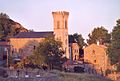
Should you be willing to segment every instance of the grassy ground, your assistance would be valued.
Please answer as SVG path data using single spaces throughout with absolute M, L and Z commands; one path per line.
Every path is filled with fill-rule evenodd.
M 63 72 L 53 71 L 53 73 L 56 73 L 59 77 L 60 81 L 112 81 L 112 80 L 105 78 L 97 77 L 97 76 L 85 73 L 67 73 Z
M 43 80 L 39 80 L 42 78 L 34 78 L 36 77 L 32 78 L 26 78 L 28 79 L 23 78 L 19 78 L 19 80 L 20 81 L 113 81 L 105 78 L 97 77 L 97 76 L 85 73 L 67 73 L 54 70 L 52 71 L 48 72 L 44 72 L 48 75 L 51 76 L 51 75 L 55 75 L 55 77 L 51 78 L 53 77 L 47 78 L 49 77 L 44 77 L 44 79 Z M 0 78 L 0 81 L 18 81 L 18 79 L 14 78 L 7 77 L 9 78 Z

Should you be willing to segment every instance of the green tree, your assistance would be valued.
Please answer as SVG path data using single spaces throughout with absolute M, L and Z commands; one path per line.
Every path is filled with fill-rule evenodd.
M 84 41 L 84 39 L 81 34 L 75 33 L 73 35 L 69 35 L 69 40 L 72 40 L 78 43 L 79 47 L 81 48 L 86 45 Z
M 34 41 L 30 41 L 21 49 L 23 51 L 20 54 L 24 56 L 26 55 L 26 58 L 24 59 L 25 64 L 34 64 L 34 65 L 41 65 L 45 63 L 45 58 L 44 55 L 40 54 L 39 49 L 38 47 L 41 46 L 41 44 L 39 45 L 39 43 L 37 41 L 34 40 Z M 38 46 L 39 45 L 39 46 Z
M 112 66 L 113 65 L 116 64 L 118 68 L 116 69 L 119 71 L 120 71 L 119 67 L 120 69 L 120 18 L 119 20 L 118 18 L 117 23 L 113 30 L 112 31 L 112 38 L 111 43 L 108 49 L 108 55 L 111 61 Z
M 108 34 L 108 29 L 107 31 L 104 27 L 100 26 L 102 27 L 93 28 L 95 29 L 88 35 L 89 39 L 87 39 L 87 42 L 88 44 L 97 43 L 98 40 L 101 44 L 103 44 L 107 43 L 105 44 L 110 43 L 110 39 L 111 37 L 109 33 Z
M 39 43 L 35 40 L 31 40 L 29 41 L 24 45 L 25 46 L 20 49 L 19 50 L 18 54 L 23 56 L 23 57 L 32 55 L 32 54 L 38 45 Z
M 61 46 L 61 42 L 54 40 L 54 38 L 53 37 L 47 38 L 42 42 L 40 43 L 34 52 L 32 56 L 29 57 L 32 59 L 31 62 L 38 65 L 44 64 L 48 64 L 50 68 L 56 68 L 61 67 L 62 62 L 63 58 L 62 59 L 63 54 L 63 50 L 61 49 L 62 47 Z

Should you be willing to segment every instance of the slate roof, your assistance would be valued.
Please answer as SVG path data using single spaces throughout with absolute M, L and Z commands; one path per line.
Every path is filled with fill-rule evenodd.
M 20 33 L 13 37 L 11 38 L 45 38 L 51 36 L 53 36 L 53 32 L 20 32 Z

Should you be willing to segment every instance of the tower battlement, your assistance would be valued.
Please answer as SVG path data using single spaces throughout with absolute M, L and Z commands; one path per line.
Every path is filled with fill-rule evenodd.
M 65 11 L 55 11 L 57 12 L 52 12 L 52 14 L 58 14 L 61 15 L 59 14 L 65 15 L 69 15 L 69 12 Z

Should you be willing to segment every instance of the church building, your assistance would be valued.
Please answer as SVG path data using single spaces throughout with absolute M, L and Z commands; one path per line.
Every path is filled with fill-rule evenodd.
M 42 41 L 46 38 L 50 36 L 55 36 L 53 37 L 57 40 L 60 40 L 62 43 L 62 47 L 65 52 L 65 55 L 68 59 L 69 57 L 69 50 L 68 35 L 68 20 L 69 12 L 63 11 L 58 11 L 56 12 L 52 12 L 53 18 L 54 31 L 48 32 L 50 31 L 46 32 L 21 32 L 15 36 L 11 38 L 10 39 L 10 44 L 12 45 L 12 49 L 14 49 L 13 52 L 17 54 L 18 53 L 20 55 L 29 43 L 31 40 L 33 43 L 38 42 L 38 43 Z M 28 53 L 28 56 L 31 52 L 30 53 L 31 49 L 30 49 L 29 49 L 24 51 L 29 52 L 22 55 L 27 55 Z M 31 48 L 33 48 L 34 50 L 35 46 L 36 45 L 31 45 Z

